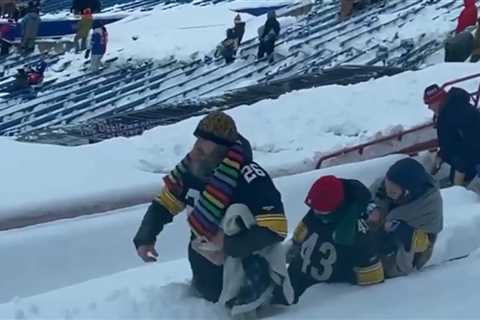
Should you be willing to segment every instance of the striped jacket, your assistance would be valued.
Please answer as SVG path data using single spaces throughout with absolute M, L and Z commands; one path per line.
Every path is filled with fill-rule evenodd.
M 250 235 L 243 233 L 236 238 L 225 237 L 225 254 L 233 256 L 244 256 L 274 242 L 283 240 L 287 234 L 287 220 L 284 213 L 284 209 L 280 194 L 267 172 L 256 163 L 247 158 L 239 168 L 239 175 L 236 180 L 236 184 L 230 195 L 229 204 L 238 203 L 246 205 L 256 218 L 256 226 L 251 231 Z M 193 216 L 191 212 L 198 207 L 197 201 L 201 198 L 200 208 L 208 208 L 211 212 L 215 212 L 225 203 L 221 193 L 222 189 L 221 182 L 207 186 L 188 172 L 188 164 L 184 160 L 164 179 L 165 185 L 160 193 L 151 204 L 134 239 L 135 247 L 146 244 L 153 244 L 164 225 L 171 222 L 175 216 L 187 209 L 189 213 L 189 221 L 192 228 L 193 239 L 199 235 L 194 229 L 202 229 L 202 225 L 197 227 L 195 222 L 191 221 Z M 204 215 L 198 221 L 203 223 Z M 208 227 L 208 220 L 204 225 Z M 203 192 L 204 198 L 200 197 Z

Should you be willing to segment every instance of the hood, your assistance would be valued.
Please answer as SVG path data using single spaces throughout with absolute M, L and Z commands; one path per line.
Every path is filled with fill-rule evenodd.
M 464 0 L 464 6 L 467 7 L 471 7 L 475 6 L 475 0 Z
M 405 158 L 398 161 L 389 168 L 386 174 L 387 178 L 404 189 L 410 191 L 410 198 L 415 199 L 422 195 L 429 189 L 435 185 L 434 181 L 430 174 L 428 174 L 422 165 L 417 161 L 411 158 Z

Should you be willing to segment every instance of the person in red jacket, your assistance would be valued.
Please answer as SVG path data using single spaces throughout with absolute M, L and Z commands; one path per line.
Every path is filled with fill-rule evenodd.
M 470 26 L 474 26 L 476 23 L 478 13 L 477 12 L 477 8 L 475 2 L 475 0 L 464 0 L 464 8 L 460 14 L 457 25 L 456 29 L 456 33 L 458 33 L 463 32 L 466 28 Z

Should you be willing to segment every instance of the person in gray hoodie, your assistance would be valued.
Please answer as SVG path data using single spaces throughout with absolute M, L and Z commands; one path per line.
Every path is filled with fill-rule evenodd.
M 22 18 L 20 24 L 22 32 L 22 36 L 21 47 L 26 54 L 33 52 L 35 47 L 35 40 L 37 36 L 41 21 L 38 9 L 32 8 L 30 12 Z
M 375 203 L 377 207 L 374 213 L 370 214 L 369 223 L 377 230 L 382 249 L 381 257 L 384 268 L 385 276 L 389 278 L 405 275 L 422 268 L 431 257 L 437 236 L 443 228 L 443 206 L 441 194 L 437 183 L 418 161 L 411 158 L 405 158 L 392 165 L 387 172 L 385 178 L 376 181 L 371 188 Z

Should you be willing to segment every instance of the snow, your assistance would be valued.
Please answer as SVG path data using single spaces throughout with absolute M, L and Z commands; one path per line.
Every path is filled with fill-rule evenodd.
M 389 280 L 383 284 L 366 288 L 356 287 L 347 284 L 317 285 L 306 292 L 298 305 L 287 308 L 275 308 L 264 314 L 264 319 L 292 319 L 321 318 L 325 319 L 340 318 L 354 319 L 363 318 L 407 318 L 411 319 L 430 318 L 477 318 L 480 312 L 477 293 L 479 280 L 480 251 L 476 251 L 469 258 L 430 268 L 403 278 Z M 0 314 L 8 318 L 22 319 L 53 318 L 80 319 L 94 318 L 109 319 L 184 319 L 195 318 L 226 319 L 225 313 L 220 306 L 209 303 L 195 297 L 188 285 L 189 268 L 186 259 L 172 262 L 146 266 L 104 278 L 23 300 L 19 300 L 5 305 L 0 305 Z
M 293 92 L 284 95 L 275 100 L 265 100 L 250 106 L 243 106 L 227 111 L 235 120 L 241 133 L 250 139 L 256 160 L 275 176 L 303 172 L 313 169 L 320 154 L 326 154 L 343 147 L 367 141 L 378 134 L 386 134 L 401 127 L 408 128 L 431 120 L 431 114 L 423 105 L 422 99 L 423 89 L 432 83 L 440 83 L 477 72 L 473 64 L 442 64 L 416 72 L 409 72 L 349 86 L 329 86 Z M 119 195 L 140 198 L 146 196 L 134 190 L 147 190 L 148 195 L 157 192 L 161 183 L 161 176 L 154 173 L 166 173 L 187 153 L 194 141 L 193 131 L 199 120 L 199 116 L 172 125 L 157 127 L 138 137 L 112 139 L 98 144 L 73 147 L 25 144 L 1 137 L 2 163 L 0 167 L 2 201 L 0 205 L 0 218 L 18 217 L 22 212 L 26 215 L 39 215 L 51 207 L 51 203 L 61 201 L 75 207 L 82 206 L 95 207 L 96 199 Z M 477 81 L 466 82 L 466 88 L 472 89 L 476 87 Z
M 199 53 L 201 58 L 205 54 L 211 53 L 226 36 L 226 29 L 233 27 L 233 20 L 236 14 L 229 9 L 236 3 L 222 3 L 203 7 L 190 4 L 183 5 L 164 11 L 160 6 L 149 12 L 132 12 L 129 17 L 118 22 L 109 25 L 109 51 L 116 52 L 125 49 L 120 53 L 120 57 L 128 58 L 149 59 L 154 58 L 159 60 L 174 55 L 177 59 L 189 60 L 195 52 Z M 241 14 L 242 19 L 246 22 L 244 41 L 257 36 L 257 30 L 265 21 L 265 17 L 251 17 L 245 14 Z M 284 21 L 290 22 L 291 18 Z M 278 21 L 282 23 L 283 18 Z M 149 29 L 149 32 L 142 32 Z
M 480 310 L 477 299 L 480 259 L 480 236 L 477 231 L 480 226 L 480 200 L 477 195 L 460 188 L 442 190 L 445 206 L 445 228 L 439 236 L 432 259 L 426 268 L 407 277 L 388 280 L 382 284 L 368 288 L 351 286 L 347 284 L 321 284 L 308 290 L 297 305 L 289 308 L 275 308 L 264 312 L 263 317 L 284 319 L 317 317 L 332 318 L 394 318 L 478 317 Z M 184 318 L 202 318 L 225 319 L 225 311 L 218 305 L 214 305 L 197 298 L 188 285 L 190 274 L 188 260 L 182 259 L 145 265 L 122 272 L 31 297 L 14 299 L 0 306 L 0 318 L 30 319 L 47 318 L 85 319 L 90 318 L 114 319 L 123 318 L 159 319 Z M 302 201 L 304 193 L 313 179 L 323 174 L 333 173 L 345 177 L 362 177 L 364 182 L 372 181 L 372 173 L 383 174 L 387 165 L 399 157 L 368 161 L 296 176 L 281 178 L 276 181 L 282 192 L 290 197 L 286 201 L 291 230 L 306 211 Z M 94 269 L 103 265 L 102 260 L 90 260 L 89 251 L 80 251 L 83 259 L 89 263 L 79 263 L 83 268 Z M 164 242 L 174 243 L 188 238 L 188 232 L 178 233 L 161 236 Z M 51 279 L 57 277 L 56 270 L 39 270 L 39 278 Z M 444 261 L 465 254 L 470 253 L 469 258 L 448 262 Z M 45 263 L 37 261 L 36 266 L 45 269 Z M 69 240 L 76 241 L 78 235 L 72 233 Z M 23 284 L 20 278 L 19 288 Z M 12 250 L 18 248 L 11 245 Z
M 144 265 L 136 255 L 131 240 L 147 208 L 147 204 L 0 232 L 1 276 L 0 319 L 117 319 L 121 318 L 150 319 L 197 318 L 225 319 L 224 308 L 198 299 L 189 287 L 190 269 L 185 257 L 189 231 L 184 217 L 180 217 L 163 231 L 157 243 L 160 258 L 158 263 Z M 243 134 L 251 141 L 255 159 L 273 175 L 284 201 L 291 232 L 306 211 L 303 199 L 311 183 L 321 175 L 334 174 L 341 177 L 358 179 L 368 185 L 384 174 L 388 167 L 402 156 L 394 156 L 310 172 L 320 155 L 404 128 L 409 128 L 430 120 L 432 115 L 422 104 L 423 88 L 433 83 L 441 84 L 449 80 L 478 72 L 473 64 L 441 64 L 421 71 L 406 73 L 350 86 L 330 86 L 293 92 L 274 100 L 261 101 L 252 106 L 242 106 L 229 111 Z M 192 133 L 200 118 L 196 117 L 172 125 L 155 128 L 138 137 L 113 139 L 94 145 L 66 147 L 20 143 L 7 138 L 0 138 L 2 157 L 0 169 L 1 184 L 0 225 L 9 220 L 60 213 L 100 212 L 116 207 L 148 202 L 161 186 L 161 175 L 169 171 L 188 151 L 194 140 Z M 480 261 L 480 197 L 462 188 L 442 189 L 445 208 L 445 228 L 439 236 L 430 265 L 422 271 L 369 288 L 361 288 L 344 284 L 318 285 L 306 292 L 297 306 L 272 309 L 261 315 L 265 318 L 479 318 L 480 312 L 477 299 Z M 149 12 L 133 12 L 125 19 L 109 26 L 110 40 L 109 55 L 162 60 L 171 55 L 181 59 L 190 59 L 195 51 L 199 57 L 210 52 L 224 37 L 225 29 L 232 26 L 234 14 L 230 9 L 244 6 L 245 0 L 206 7 L 183 5 L 163 12 L 160 6 Z M 425 34 L 425 38 L 439 38 L 454 27 L 456 11 L 435 19 L 433 23 L 409 23 L 381 34 L 388 41 L 396 31 L 401 39 Z M 242 15 L 247 24 L 246 39 L 256 36 L 257 28 L 264 23 L 264 17 L 254 18 Z M 427 7 L 414 19 L 431 18 L 435 13 L 433 7 Z M 478 80 L 461 85 L 470 90 L 477 89 Z M 468 258 L 449 262 L 445 261 L 470 253 Z M 77 59 L 65 74 L 82 64 Z M 293 24 L 294 18 L 281 19 L 282 24 Z M 386 22 L 393 18 L 393 14 L 378 17 Z M 438 53 L 428 63 L 442 61 Z M 264 5 L 258 0 L 254 6 Z M 76 58 L 72 53 L 66 59 Z
M 9 277 L 2 279 L 2 289 L 0 293 L 0 303 L 17 296 L 24 297 L 95 278 L 141 265 L 141 261 L 136 256 L 133 248 L 132 239 L 147 208 L 146 204 L 134 207 L 108 212 L 101 214 L 37 225 L 25 228 L 0 232 L 0 252 L 2 252 L 2 270 L 7 273 L 23 274 L 21 278 Z M 373 160 L 353 165 L 348 165 L 307 173 L 297 176 L 278 178 L 275 183 L 281 192 L 289 220 L 290 229 L 299 222 L 306 209 L 303 203 L 303 199 L 313 181 L 321 175 L 330 174 L 361 179 L 365 184 L 370 184 L 392 164 L 402 156 L 391 156 L 386 158 Z M 185 216 L 179 216 L 174 223 L 166 227 L 159 239 L 157 245 L 161 263 L 185 257 L 189 232 Z M 95 261 L 93 265 L 85 268 L 85 261 Z M 64 244 L 55 249 L 51 244 Z

